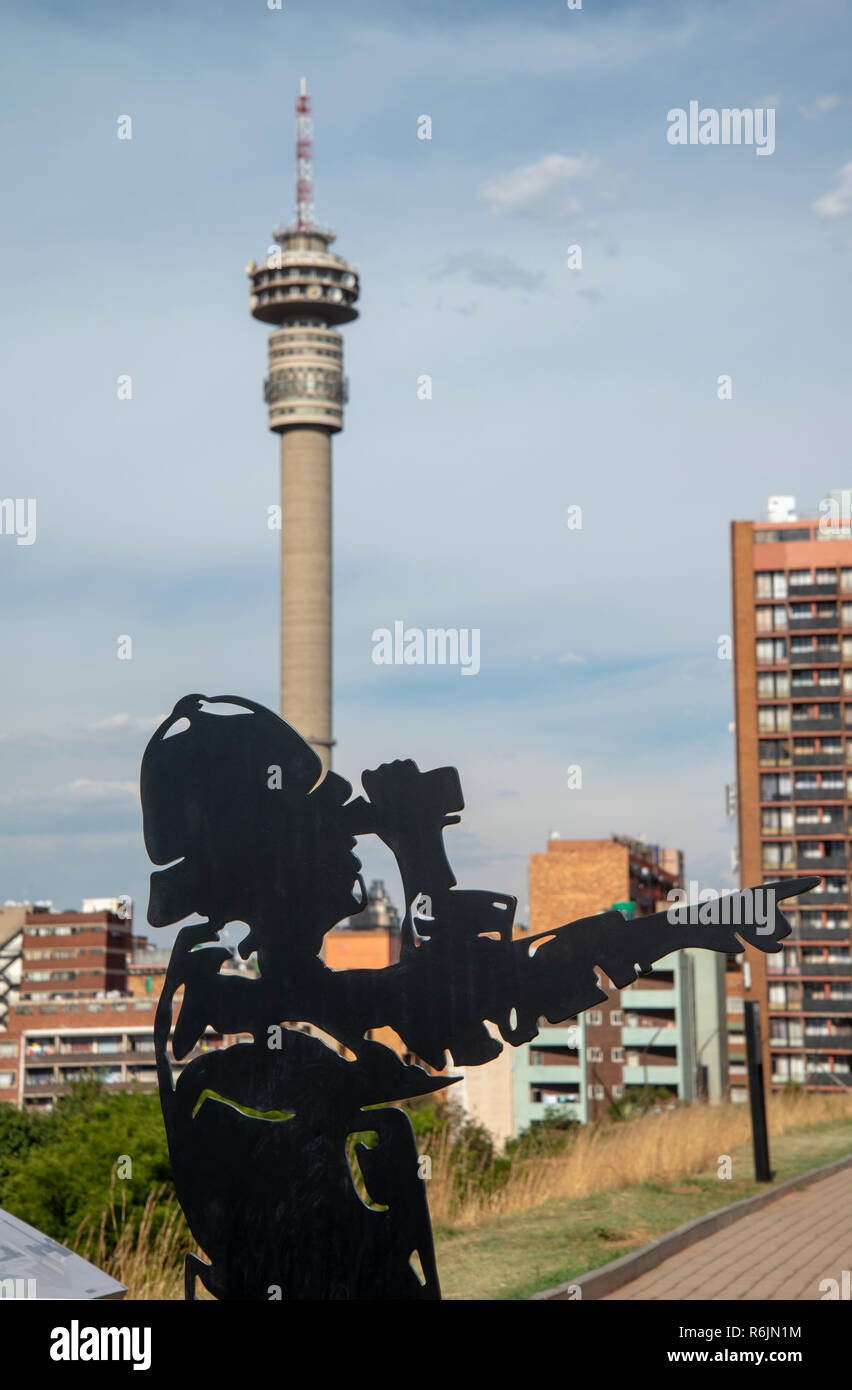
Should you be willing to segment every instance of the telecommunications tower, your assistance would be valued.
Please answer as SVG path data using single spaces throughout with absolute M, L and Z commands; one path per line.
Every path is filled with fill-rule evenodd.
M 251 314 L 274 328 L 268 339 L 269 368 L 264 388 L 269 428 L 280 435 L 281 509 L 280 713 L 315 748 L 326 771 L 330 765 L 332 744 L 332 486 L 331 435 L 341 430 L 348 385 L 343 374 L 342 339 L 338 326 L 356 319 L 359 284 L 355 268 L 328 249 L 337 234 L 314 223 L 313 156 L 311 105 L 304 77 L 296 104 L 296 212 L 294 224 L 273 230 L 274 243 L 262 264 L 248 263 Z

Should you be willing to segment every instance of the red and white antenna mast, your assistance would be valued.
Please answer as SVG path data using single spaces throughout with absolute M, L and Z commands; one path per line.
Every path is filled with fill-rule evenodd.
M 300 93 L 296 102 L 296 227 L 301 230 L 313 229 L 314 224 L 313 147 L 313 123 L 311 113 L 311 100 L 307 93 L 307 80 L 303 77 L 300 82 Z

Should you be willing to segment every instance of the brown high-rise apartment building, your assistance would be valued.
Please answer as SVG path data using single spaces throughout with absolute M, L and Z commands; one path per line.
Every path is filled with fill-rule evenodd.
M 328 769 L 332 757 L 332 477 L 331 436 L 342 429 L 347 388 L 343 372 L 342 339 L 337 327 L 357 318 L 358 277 L 354 268 L 329 249 L 336 233 L 317 226 L 314 220 L 310 99 L 303 79 L 297 105 L 297 167 L 295 224 L 274 230 L 275 243 L 261 264 L 248 263 L 251 314 L 275 328 L 269 337 L 269 373 L 264 390 L 270 430 L 280 434 L 281 520 L 280 710 L 282 715 L 314 748 Z
M 804 874 L 820 875 L 817 891 L 790 900 L 784 910 L 794 929 L 782 952 L 771 956 L 749 948 L 744 961 L 743 995 L 760 1002 L 765 1074 L 777 1088 L 792 1080 L 818 1090 L 845 1088 L 852 1082 L 852 956 L 850 952 L 849 836 L 852 793 L 852 532 L 835 495 L 821 506 L 822 517 L 797 518 L 792 498 L 772 498 L 767 522 L 736 521 L 732 525 L 733 618 L 740 875 L 743 886 Z

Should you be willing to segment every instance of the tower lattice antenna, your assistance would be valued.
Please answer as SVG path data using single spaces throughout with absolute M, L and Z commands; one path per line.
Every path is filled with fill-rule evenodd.
M 305 77 L 300 80 L 300 93 L 296 102 L 296 225 L 301 230 L 314 228 L 313 141 L 313 123 L 311 113 L 311 100 L 307 93 L 307 82 Z

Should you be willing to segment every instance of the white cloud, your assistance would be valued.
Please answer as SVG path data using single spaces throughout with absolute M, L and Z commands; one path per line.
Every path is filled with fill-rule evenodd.
M 137 796 L 139 791 L 138 783 L 131 781 L 119 781 L 93 780 L 86 778 L 77 778 L 67 785 L 67 791 L 76 797 L 89 798 L 101 798 L 130 795 Z
M 835 109 L 842 103 L 843 99 L 838 93 L 831 93 L 820 97 L 808 106 L 799 106 L 800 114 L 809 120 L 815 120 Z
M 163 715 L 152 717 L 141 717 L 133 716 L 128 713 L 117 713 L 87 725 L 90 730 L 98 732 L 120 730 L 148 731 L 152 733 L 167 716 Z
M 557 664 L 566 664 L 581 665 L 586 663 L 586 658 L 573 652 L 568 652 L 561 655 L 557 658 Z
M 814 201 L 811 206 L 818 216 L 825 218 L 834 218 L 847 215 L 852 209 L 852 160 L 840 169 L 838 186 Z
M 561 217 L 582 213 L 582 206 L 569 190 L 569 186 L 579 181 L 588 181 L 597 170 L 597 162 L 587 156 L 572 157 L 552 152 L 531 165 L 521 166 L 481 185 L 478 195 L 489 205 L 492 212 L 498 214 L 509 212 L 536 217 Z
M 434 271 L 433 278 L 440 279 L 452 274 L 461 274 L 471 283 L 488 288 L 507 289 L 517 288 L 530 291 L 539 289 L 544 278 L 542 272 L 533 272 L 518 264 L 509 257 L 501 254 L 477 251 L 448 254 L 442 264 Z

